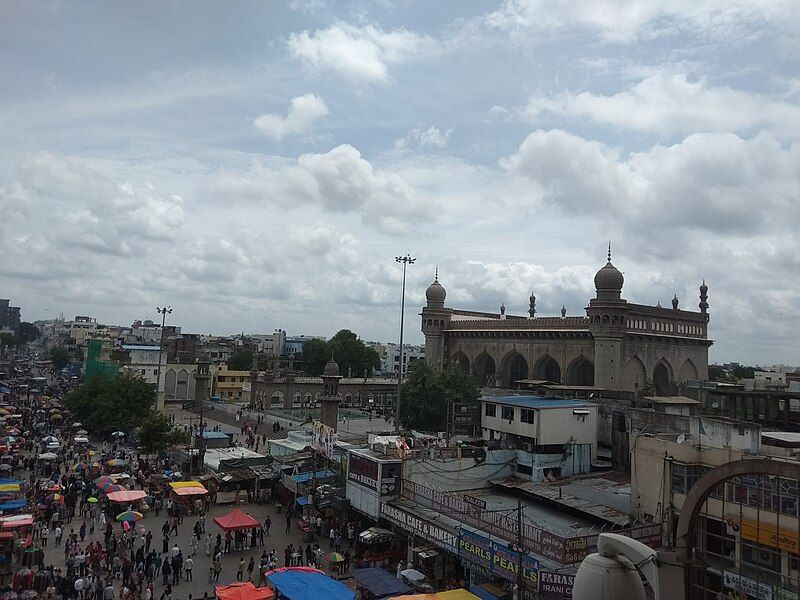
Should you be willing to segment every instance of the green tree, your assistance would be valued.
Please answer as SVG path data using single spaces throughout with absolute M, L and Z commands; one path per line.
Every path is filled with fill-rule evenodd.
M 83 423 L 89 431 L 106 434 L 119 429 L 129 431 L 140 426 L 144 419 L 151 413 L 155 398 L 155 392 L 153 386 L 140 377 L 129 373 L 122 373 L 115 378 L 99 375 L 90 379 L 68 394 L 64 403 L 73 413 L 76 419 Z
M 718 365 L 709 365 L 708 369 L 709 377 L 709 381 L 720 382 L 726 382 L 730 381 L 730 377 L 722 367 Z
M 153 413 L 144 419 L 141 423 L 138 436 L 140 444 L 147 453 L 161 453 L 169 447 L 188 442 L 188 436 L 185 432 L 173 427 L 169 418 L 162 414 L 158 413 Z
M 317 376 L 322 374 L 326 362 L 330 359 L 331 355 L 327 342 L 319 339 L 311 339 L 303 343 L 301 357 L 302 370 L 309 375 Z
M 442 431 L 446 429 L 448 407 L 455 403 L 477 403 L 481 395 L 476 382 L 471 376 L 459 367 L 451 367 L 444 371 L 434 371 L 424 359 L 412 363 L 408 368 L 406 378 L 401 387 L 402 396 L 399 416 L 401 425 L 405 429 L 417 429 L 427 431 Z
M 342 376 L 350 373 L 355 377 L 361 377 L 366 370 L 368 375 L 380 367 L 380 357 L 375 349 L 367 346 L 350 330 L 344 329 L 336 333 L 328 343 L 328 348 L 339 366 Z
M 21 322 L 19 328 L 19 340 L 22 345 L 36 340 L 41 337 L 41 332 L 38 327 L 29 322 Z
M 233 354 L 227 362 L 228 368 L 232 370 L 248 371 L 252 368 L 253 348 L 249 347 L 245 347 Z
M 12 334 L 8 332 L 0 332 L 0 346 L 16 346 L 18 342 L 16 337 Z
M 50 350 L 49 357 L 55 370 L 60 370 L 67 366 L 71 359 L 69 352 L 65 349 L 60 347 L 55 347 Z

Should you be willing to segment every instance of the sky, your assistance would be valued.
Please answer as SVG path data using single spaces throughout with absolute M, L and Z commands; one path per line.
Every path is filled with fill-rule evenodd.
M 406 340 L 422 342 L 418 315 L 436 267 L 450 307 L 524 314 L 532 291 L 540 314 L 582 314 L 594 292 L 593 279 L 612 240 L 614 264 L 626 275 L 623 296 L 631 302 L 668 306 L 676 294 L 682 308 L 696 311 L 701 280 L 709 285 L 711 361 L 800 364 L 800 64 L 800 12 L 794 0 L 516 0 L 216 2 L 200 1 L 88 2 L 7 0 L 0 7 L 0 295 L 21 306 L 23 320 L 90 315 L 105 323 L 129 324 L 135 319 L 158 318 L 155 306 L 172 305 L 169 321 L 191 332 L 330 334 L 347 327 L 369 341 L 398 339 L 402 272 L 394 257 L 409 253 L 418 260 L 409 267 L 406 292 Z

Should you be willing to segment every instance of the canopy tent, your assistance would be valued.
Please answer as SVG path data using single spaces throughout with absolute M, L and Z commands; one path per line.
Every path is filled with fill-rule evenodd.
M 208 490 L 198 481 L 179 481 L 177 482 L 172 482 L 169 484 L 175 494 L 179 496 L 202 495 L 208 493 Z
M 142 490 L 122 490 L 124 491 L 111 492 L 107 494 L 107 498 L 112 502 L 119 503 L 127 503 L 136 501 L 144 498 L 148 495 Z
M 427 594 L 416 594 L 391 597 L 391 600 L 481 600 L 479 597 L 463 588 L 458 589 Z
M 328 600 L 354 600 L 355 593 L 340 582 L 326 575 L 321 571 L 308 567 L 286 567 L 269 571 L 266 575 L 269 580 L 281 594 L 289 600 L 317 600 L 322 597 Z
M 382 569 L 372 567 L 368 568 L 357 569 L 352 572 L 352 577 L 373 596 L 376 598 L 383 598 L 391 596 L 410 594 L 412 593 L 412 589 L 396 577 Z
M 5 528 L 12 528 L 33 525 L 34 520 L 32 514 L 24 514 L 22 515 L 18 515 L 0 518 L 0 527 Z
M 0 479 L 0 492 L 19 492 L 22 481 L 21 480 L 7 479 Z
M 214 522 L 224 531 L 228 531 L 244 529 L 250 529 L 261 526 L 260 522 L 249 515 L 237 509 L 233 509 L 230 513 L 214 518 Z
M 13 500 L 1 503 L 0 504 L 0 511 L 10 511 L 23 509 L 27 506 L 27 502 L 23 499 Z
M 215 591 L 216 595 L 219 600 L 266 600 L 275 596 L 275 594 L 269 587 L 256 587 L 250 582 L 232 583 L 228 585 L 220 585 L 215 587 Z

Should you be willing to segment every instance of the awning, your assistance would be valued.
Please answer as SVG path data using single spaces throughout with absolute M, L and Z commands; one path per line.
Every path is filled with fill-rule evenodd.
M 181 488 L 175 488 L 172 490 L 176 495 L 181 496 L 203 495 L 208 493 L 207 489 L 203 487 L 183 487 Z
M 144 498 L 147 496 L 146 492 L 139 490 L 126 490 L 122 491 L 112 492 L 107 494 L 108 499 L 112 502 L 121 503 L 127 503 L 136 501 Z
M 34 520 L 33 516 L 29 514 L 19 515 L 0 518 L 0 527 L 9 529 L 12 528 L 28 526 L 33 525 Z
M 185 488 L 190 487 L 198 487 L 203 488 L 204 486 L 198 481 L 195 480 L 191 481 L 182 481 L 172 482 L 168 485 L 173 489 Z
M 251 529 L 256 527 L 260 527 L 261 523 L 249 515 L 237 509 L 235 509 L 227 514 L 219 517 L 215 517 L 214 521 L 219 527 L 225 531 L 228 531 L 244 529 Z
M 215 591 L 216 595 L 219 600 L 266 600 L 275 596 L 275 594 L 269 587 L 256 587 L 250 582 L 232 583 L 228 585 L 220 585 L 215 587 Z
M 322 597 L 328 600 L 354 600 L 355 593 L 343 584 L 326 575 L 321 571 L 308 567 L 285 567 L 270 571 L 266 574 L 268 579 L 282 595 L 292 600 L 317 600 Z
M 0 511 L 4 511 L 17 510 L 27 507 L 27 502 L 21 499 L 19 500 L 14 500 L 6 502 L 0 504 Z
M 403 595 L 412 593 L 411 588 L 401 581 L 395 576 L 382 569 L 381 568 L 367 568 L 357 569 L 352 572 L 352 576 L 359 584 L 365 588 L 373 595 L 378 598 L 383 598 L 389 596 Z

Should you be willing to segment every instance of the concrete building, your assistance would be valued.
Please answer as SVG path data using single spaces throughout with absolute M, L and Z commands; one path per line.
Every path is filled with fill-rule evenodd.
M 178 402 L 185 403 L 192 402 L 195 397 L 195 376 L 197 372 L 197 363 L 165 363 L 162 368 L 159 389 L 163 395 L 165 402 Z
M 257 352 L 274 356 L 283 356 L 285 352 L 286 334 L 285 330 L 280 329 L 276 329 L 274 333 L 270 334 L 250 334 L 248 337 L 256 344 Z
M 368 342 L 367 345 L 373 348 L 378 352 L 381 362 L 380 371 L 382 375 L 396 376 L 400 367 L 400 354 L 399 345 L 395 343 L 384 343 Z M 424 347 L 410 345 L 404 344 L 403 355 L 402 373 L 405 376 L 408 366 L 417 360 L 423 360 L 425 357 Z
M 302 348 L 303 344 L 310 340 L 315 339 L 326 341 L 326 337 L 322 336 L 308 335 L 301 335 L 297 336 L 293 336 L 285 337 L 284 342 L 284 352 L 288 355 L 298 355 L 302 353 Z
M 250 371 L 230 370 L 226 364 L 222 364 L 212 369 L 212 395 L 220 397 L 224 401 L 232 402 L 243 401 L 245 386 L 249 389 L 250 377 Z
M 255 392 L 252 396 L 254 405 L 265 408 L 297 408 L 305 406 L 312 406 L 321 401 L 324 391 L 323 377 L 314 377 L 289 373 L 284 374 L 274 371 L 258 372 L 255 382 Z M 338 390 L 340 405 L 346 407 L 373 408 L 377 409 L 394 404 L 397 383 L 395 378 L 343 377 L 338 384 Z
M 486 397 L 482 399 L 481 425 L 484 439 L 497 444 L 503 448 L 516 450 L 516 474 L 537 482 L 550 478 L 587 473 L 591 470 L 592 461 L 597 455 L 597 434 L 598 430 L 597 405 L 588 402 L 543 398 L 532 396 L 511 396 L 507 397 Z
M 21 320 L 21 311 L 20 307 L 10 306 L 10 299 L 0 299 L 0 331 L 4 331 L 9 332 L 16 336 L 18 333 Z
M 427 304 L 422 311 L 422 330 L 425 336 L 425 355 L 430 364 L 439 369 L 455 362 L 475 376 L 481 386 L 514 387 L 520 380 L 546 381 L 581 387 L 592 386 L 603 390 L 633 394 L 672 395 L 680 382 L 708 379 L 708 349 L 712 342 L 708 337 L 708 287 L 703 283 L 700 287 L 700 312 L 679 309 L 678 297 L 673 298 L 671 308 L 630 303 L 622 297 L 623 275 L 612 263 L 609 249 L 608 262 L 595 275 L 596 296 L 590 300 L 583 316 L 567 316 L 564 306 L 559 317 L 541 317 L 537 315 L 535 295 L 531 294 L 527 316 L 508 315 L 503 305 L 499 313 L 478 312 L 445 307 L 446 291 L 436 278 L 426 291 Z
M 148 383 L 155 385 L 160 382 L 158 380 L 158 370 L 160 347 L 157 345 L 136 345 L 122 344 L 122 350 L 128 355 L 122 368 L 124 370 L 140 376 Z M 166 354 L 161 354 L 162 377 L 164 372 L 164 368 L 166 364 Z

